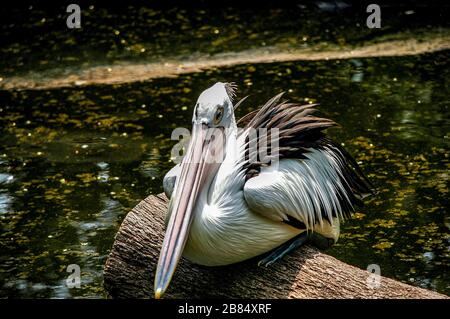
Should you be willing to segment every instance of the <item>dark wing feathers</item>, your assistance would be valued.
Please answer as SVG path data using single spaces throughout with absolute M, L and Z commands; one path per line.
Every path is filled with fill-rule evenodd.
M 228 95 L 231 100 L 232 101 L 233 101 L 236 95 L 237 86 L 234 82 L 224 83 L 225 89 Z
M 328 119 L 312 116 L 317 110 L 313 107 L 317 104 L 300 105 L 293 103 L 279 102 L 283 94 L 281 93 L 271 99 L 259 109 L 251 112 L 241 118 L 238 122 L 238 126 L 244 125 L 246 129 L 251 127 L 256 129 L 267 128 L 268 132 L 273 128 L 278 129 L 279 135 L 279 153 L 282 158 L 304 158 L 300 154 L 305 152 L 305 148 L 317 147 L 319 139 L 325 136 L 322 132 L 324 129 L 338 125 L 333 121 Z
M 279 158 L 290 158 L 305 159 L 309 149 L 314 149 L 331 151 L 340 163 L 342 185 L 345 185 L 345 194 L 337 193 L 345 217 L 349 217 L 353 211 L 353 205 L 361 203 L 360 199 L 366 195 L 373 193 L 373 188 L 354 159 L 343 147 L 326 136 L 323 131 L 328 128 L 338 126 L 334 121 L 313 115 L 318 111 L 314 108 L 317 104 L 301 105 L 284 101 L 280 102 L 283 93 L 280 93 L 265 103 L 262 107 L 243 116 L 237 123 L 240 127 L 257 129 L 266 128 L 268 132 L 273 128 L 277 128 L 279 132 Z M 259 162 L 252 162 L 243 167 L 246 171 L 246 179 L 256 176 L 264 164 Z M 264 138 L 257 133 L 253 138 L 247 136 L 246 141 L 248 145 L 257 138 L 259 144 Z M 247 149 L 246 156 L 255 156 L 250 149 Z M 268 144 L 268 154 L 272 149 Z M 288 223 L 293 224 L 292 219 Z

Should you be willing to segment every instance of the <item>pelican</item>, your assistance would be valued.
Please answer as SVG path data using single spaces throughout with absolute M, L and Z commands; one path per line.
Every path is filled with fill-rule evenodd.
M 332 120 L 314 116 L 316 104 L 301 105 L 281 100 L 283 93 L 272 98 L 261 107 L 236 121 L 234 110 L 245 98 L 233 106 L 236 88 L 235 84 L 218 82 L 201 93 L 195 106 L 192 121 L 192 135 L 183 160 L 166 174 L 163 181 L 164 191 L 170 199 L 166 222 L 166 230 L 155 274 L 155 298 L 159 298 L 166 292 L 181 255 L 197 265 L 218 266 L 236 263 L 267 253 L 258 265 L 269 265 L 306 242 L 312 242 L 322 248 L 327 248 L 338 240 L 341 220 L 351 216 L 356 204 L 360 204 L 363 198 L 372 193 L 372 186 L 350 154 L 340 145 L 325 135 L 324 129 L 338 125 Z M 261 145 L 266 145 L 268 156 L 261 156 Z

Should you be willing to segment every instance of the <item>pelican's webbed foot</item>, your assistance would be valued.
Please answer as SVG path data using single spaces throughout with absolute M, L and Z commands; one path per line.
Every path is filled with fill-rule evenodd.
M 294 238 L 288 241 L 280 246 L 276 248 L 271 252 L 266 257 L 259 261 L 258 266 L 264 266 L 268 267 L 275 262 L 280 259 L 288 253 L 296 249 L 306 243 L 311 236 L 305 231 Z

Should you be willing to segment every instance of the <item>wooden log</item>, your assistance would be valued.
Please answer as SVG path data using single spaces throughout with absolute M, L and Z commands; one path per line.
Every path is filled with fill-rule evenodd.
M 402 283 L 382 276 L 379 288 L 372 288 L 367 283 L 369 272 L 344 263 L 309 246 L 305 246 L 290 254 L 268 268 L 257 266 L 257 258 L 233 265 L 220 267 L 206 267 L 193 264 L 184 259 L 180 261 L 169 288 L 164 297 L 169 298 L 339 298 L 449 298 L 444 295 Z M 104 286 L 112 298 L 152 298 L 154 274 L 164 234 L 164 218 L 167 208 L 167 199 L 164 194 L 155 196 L 151 195 L 139 203 L 125 218 L 119 230 L 104 269 Z

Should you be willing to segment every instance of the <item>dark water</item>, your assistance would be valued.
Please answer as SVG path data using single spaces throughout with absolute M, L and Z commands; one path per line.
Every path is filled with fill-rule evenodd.
M 265 1 L 257 6 L 250 4 L 239 6 L 213 7 L 205 1 L 194 7 L 186 4 L 170 8 L 170 3 L 151 4 L 155 7 L 144 7 L 127 3 L 107 2 L 100 4 L 85 2 L 81 4 L 81 28 L 69 30 L 66 26 L 66 3 L 46 5 L 34 0 L 33 4 L 7 8 L 15 3 L 4 3 L 5 9 L 0 11 L 1 26 L 0 73 L 2 77 L 31 73 L 37 77 L 73 74 L 75 70 L 67 67 L 85 67 L 135 61 L 166 62 L 171 59 L 184 60 L 206 58 L 210 55 L 256 49 L 279 52 L 291 49 L 300 49 L 318 46 L 323 49 L 335 46 L 353 45 L 412 37 L 419 40 L 442 35 L 449 35 L 449 21 L 450 5 L 443 1 L 429 0 L 426 5 L 411 1 L 398 1 L 380 0 L 376 2 L 382 7 L 382 28 L 369 29 L 365 25 L 368 15 L 365 4 L 360 1 L 344 0 L 319 1 L 308 0 L 282 5 L 276 1 Z
M 149 194 L 161 192 L 164 173 L 171 167 L 170 149 L 177 142 L 170 139 L 172 130 L 177 127 L 189 127 L 193 107 L 198 94 L 216 81 L 235 81 L 239 86 L 238 96 L 252 95 L 237 112 L 242 115 L 282 90 L 290 100 L 308 103 L 319 102 L 321 112 L 341 124 L 343 128 L 330 130 L 329 134 L 344 145 L 355 157 L 379 191 L 378 195 L 366 201 L 366 206 L 358 211 L 354 219 L 343 224 L 340 242 L 329 252 L 341 260 L 365 269 L 369 264 L 379 264 L 382 275 L 444 293 L 450 294 L 450 218 L 448 213 L 450 105 L 449 96 L 449 50 L 438 53 L 409 57 L 245 65 L 168 79 L 162 79 L 116 86 L 94 86 L 43 91 L 0 91 L 0 297 L 106 297 L 102 285 L 102 269 L 116 232 L 127 211 Z M 80 289 L 66 287 L 68 264 L 78 264 L 81 268 L 82 281 Z

